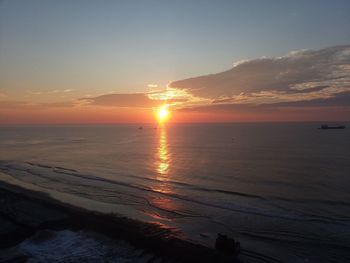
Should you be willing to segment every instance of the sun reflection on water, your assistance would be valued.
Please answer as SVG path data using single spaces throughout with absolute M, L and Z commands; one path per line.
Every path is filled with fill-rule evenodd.
M 169 180 L 169 173 L 171 160 L 171 156 L 168 149 L 167 132 L 165 125 L 162 125 L 158 130 L 158 146 L 156 156 L 156 160 L 155 164 L 157 184 L 158 185 L 154 186 L 154 190 L 155 190 L 162 193 L 169 193 L 173 192 L 168 182 Z
M 160 133 L 158 150 L 159 164 L 158 162 L 157 170 L 160 176 L 162 177 L 168 174 L 169 166 L 169 160 L 168 147 L 167 143 L 166 130 L 164 126 L 162 126 L 161 129 Z
M 158 142 L 155 154 L 154 170 L 155 172 L 155 182 L 152 186 L 152 190 L 158 193 L 153 195 L 149 198 L 149 202 L 151 203 L 153 207 L 158 209 L 148 211 L 147 214 L 153 218 L 156 222 L 163 221 L 171 221 L 173 218 L 178 216 L 177 211 L 180 209 L 172 196 L 174 194 L 175 194 L 173 185 L 171 183 L 170 173 L 171 163 L 171 155 L 169 151 L 169 147 L 167 135 L 167 129 L 165 124 L 159 126 L 157 130 L 157 142 Z

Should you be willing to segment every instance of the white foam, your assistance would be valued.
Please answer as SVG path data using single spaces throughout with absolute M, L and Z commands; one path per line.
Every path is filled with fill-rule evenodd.
M 113 243 L 93 237 L 83 232 L 75 232 L 68 230 L 54 232 L 50 230 L 48 238 L 42 238 L 35 236 L 22 242 L 19 246 L 19 250 L 31 256 L 28 262 L 34 262 L 38 263 L 45 262 L 108 262 L 113 260 L 113 262 L 132 262 L 135 258 L 133 251 L 135 251 L 133 247 L 125 242 L 119 241 Z

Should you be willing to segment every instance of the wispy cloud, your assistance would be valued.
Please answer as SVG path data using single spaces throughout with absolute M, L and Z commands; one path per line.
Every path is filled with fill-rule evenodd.
M 0 105 L 0 109 L 16 109 L 37 110 L 42 110 L 50 108 L 71 108 L 77 105 L 77 103 L 73 101 L 54 102 L 50 103 L 35 103 L 23 101 L 1 101 Z
M 75 90 L 73 89 L 66 89 L 62 90 L 56 89 L 54 90 L 47 90 L 43 91 L 37 90 L 35 91 L 31 90 L 27 90 L 27 93 L 31 95 L 39 95 L 50 94 L 65 93 L 72 92 Z
M 27 93 L 31 95 L 40 95 L 44 93 L 40 91 L 34 91 L 28 90 Z
M 133 94 L 108 94 L 95 97 L 91 97 L 81 98 L 80 101 L 85 103 L 85 105 L 91 105 L 111 107 L 125 107 L 148 108 L 155 107 L 161 104 L 159 101 L 150 99 L 146 94 L 142 93 L 135 93 Z
M 147 95 L 150 99 L 158 101 L 162 101 L 172 105 L 173 106 L 186 102 L 193 101 L 191 102 L 195 101 L 195 98 L 184 90 L 173 89 L 171 88 L 167 88 L 165 89 L 157 90 L 150 92 L 147 93 Z
M 97 106 L 115 107 L 152 108 L 157 107 L 161 105 L 166 104 L 174 108 L 178 105 L 181 105 L 186 102 L 191 101 L 193 105 L 195 98 L 189 94 L 184 91 L 172 89 L 166 89 L 164 90 L 158 90 L 146 93 L 133 93 L 129 94 L 125 93 L 109 94 L 105 94 L 100 96 L 92 97 L 88 97 L 80 98 L 79 101 L 86 106 L 92 105 Z

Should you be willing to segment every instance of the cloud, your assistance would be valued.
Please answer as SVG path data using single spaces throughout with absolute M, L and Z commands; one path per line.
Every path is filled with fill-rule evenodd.
M 171 89 L 166 89 L 162 90 L 158 90 L 146 93 L 118 94 L 105 94 L 100 96 L 94 97 L 85 97 L 78 100 L 79 101 L 86 106 L 92 105 L 97 106 L 115 107 L 140 108 L 149 108 L 158 107 L 162 105 L 166 104 L 175 109 L 177 105 L 181 105 L 191 100 L 193 103 L 193 97 L 186 93 L 187 92 Z
M 75 90 L 73 89 L 67 89 L 63 90 L 64 93 L 71 92 Z
M 317 50 L 303 50 L 291 52 L 284 56 L 240 61 L 234 64 L 233 68 L 224 72 L 172 82 L 169 86 L 174 89 L 185 91 L 194 97 L 211 100 L 211 104 L 264 104 L 318 100 L 324 102 L 328 99 L 336 97 L 340 94 L 350 92 L 350 45 L 338 46 Z
M 162 101 L 173 106 L 180 105 L 184 103 L 185 102 L 192 102 L 196 99 L 193 96 L 185 91 L 176 89 L 168 88 L 165 89 L 152 91 L 153 92 L 148 92 L 147 95 L 150 99 L 155 100 Z
M 295 107 L 303 108 L 312 107 L 349 107 L 350 111 L 350 92 L 339 93 L 337 97 L 319 99 L 309 100 L 292 101 L 284 102 L 270 103 L 260 104 L 238 103 L 233 104 L 228 101 L 220 101 L 220 103 L 213 103 L 205 105 L 200 105 L 195 107 L 183 108 L 182 111 L 245 111 L 253 111 L 259 112 L 260 110 L 269 111 L 273 111 L 277 109 Z
M 87 105 L 107 106 L 112 107 L 129 107 L 144 108 L 148 108 L 155 107 L 160 105 L 161 101 L 157 100 L 153 100 L 149 98 L 146 94 L 142 93 L 136 93 L 132 94 L 108 94 L 95 97 L 83 98 L 79 100 L 82 101 Z
M 297 101 L 261 104 L 233 103 L 215 103 L 204 105 L 200 105 L 192 107 L 188 107 L 178 110 L 186 114 L 197 113 L 207 113 L 216 114 L 218 119 L 226 114 L 230 114 L 231 118 L 228 120 L 235 121 L 323 121 L 348 121 L 350 114 L 350 92 L 340 93 L 335 97 L 324 99 L 318 99 L 303 101 Z
M 148 84 L 147 87 L 152 88 L 156 88 L 159 86 L 156 84 Z
M 76 106 L 77 104 L 76 102 L 72 101 L 55 102 L 49 103 L 34 103 L 23 101 L 7 101 L 3 100 L 1 101 L 0 102 L 0 109 L 15 109 L 36 110 L 42 110 L 50 108 L 67 108 Z
M 28 90 L 27 93 L 33 95 L 40 95 L 44 93 L 40 91 L 34 91 Z
M 74 89 L 68 89 L 60 90 L 56 89 L 54 90 L 40 91 L 36 91 L 28 90 L 27 93 L 31 95 L 36 95 L 53 94 L 62 93 L 66 93 L 74 91 Z

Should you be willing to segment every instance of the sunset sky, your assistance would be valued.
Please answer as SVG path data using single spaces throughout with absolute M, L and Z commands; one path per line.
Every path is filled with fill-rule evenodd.
M 188 1 L 80 1 L 0 0 L 0 124 L 73 123 L 137 123 L 155 121 L 155 110 L 166 103 L 172 113 L 171 121 L 176 122 L 282 121 L 299 121 L 350 120 L 350 0 L 315 1 Z

